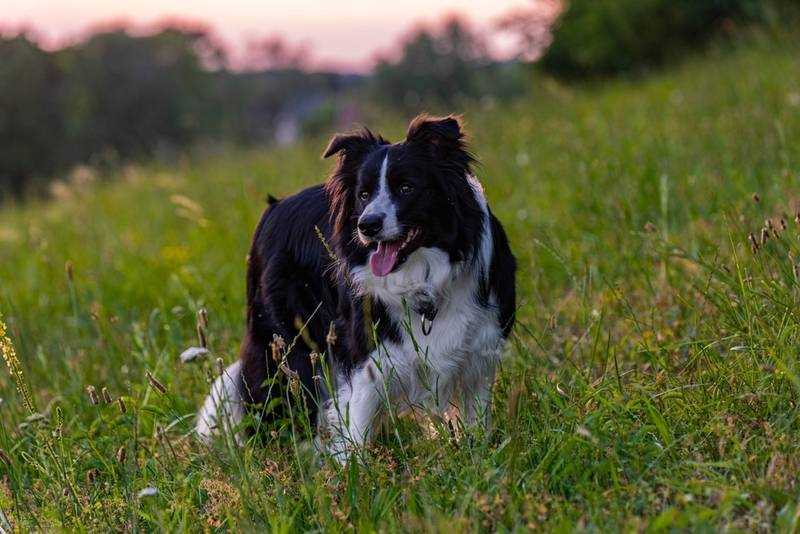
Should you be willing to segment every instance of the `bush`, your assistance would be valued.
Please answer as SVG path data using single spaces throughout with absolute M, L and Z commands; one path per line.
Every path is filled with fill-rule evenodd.
M 553 33 L 553 41 L 542 59 L 542 64 L 547 71 L 560 76 L 581 77 L 613 74 L 658 65 L 704 43 L 721 29 L 737 22 L 763 19 L 769 7 L 768 3 L 760 0 L 570 0 Z

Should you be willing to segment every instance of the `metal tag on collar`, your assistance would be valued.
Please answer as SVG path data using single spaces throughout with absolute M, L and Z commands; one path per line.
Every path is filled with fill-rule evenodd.
M 421 329 L 423 334 L 428 337 L 432 329 L 433 322 L 437 314 L 438 310 L 432 305 L 426 305 L 420 312 Z

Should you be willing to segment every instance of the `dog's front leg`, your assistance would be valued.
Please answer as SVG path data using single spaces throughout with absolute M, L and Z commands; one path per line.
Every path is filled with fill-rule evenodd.
M 494 362 L 481 365 L 474 365 L 465 371 L 463 375 L 457 401 L 460 419 L 467 428 L 482 423 L 488 429 L 491 424 L 491 412 L 492 390 L 496 372 Z
M 324 412 L 326 426 L 325 430 L 328 435 L 327 451 L 341 464 L 346 463 L 351 453 L 356 452 L 369 440 L 383 401 L 384 386 L 372 361 L 367 361 L 365 365 L 353 371 L 349 381 L 341 386 Z

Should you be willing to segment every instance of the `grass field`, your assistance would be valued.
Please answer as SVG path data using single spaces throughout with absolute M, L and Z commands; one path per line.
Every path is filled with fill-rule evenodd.
M 524 102 L 464 113 L 492 208 L 507 228 L 520 265 L 518 326 L 494 390 L 494 428 L 473 430 L 456 442 L 446 432 L 430 438 L 411 420 L 380 437 L 363 461 L 343 469 L 314 461 L 290 426 L 275 429 L 261 446 L 238 449 L 221 440 L 209 450 L 191 437 L 194 413 L 218 368 L 216 358 L 233 361 L 243 329 L 245 254 L 267 192 L 281 197 L 323 179 L 330 162 L 320 160 L 324 138 L 276 152 L 232 152 L 190 157 L 175 166 L 150 165 L 127 168 L 108 181 L 85 171 L 55 188 L 55 199 L 0 209 L 0 312 L 8 331 L 1 346 L 10 361 L 12 342 L 21 365 L 18 382 L 30 390 L 29 404 L 6 372 L 0 373 L 0 530 L 303 530 L 611 530 L 728 529 L 796 531 L 800 525 L 800 284 L 800 226 L 794 221 L 800 199 L 800 43 L 756 40 L 733 50 L 716 51 L 646 79 L 569 87 L 542 80 Z M 196 313 L 208 309 L 211 359 L 181 365 L 177 355 L 196 341 Z M 395 141 L 404 130 L 404 121 L 386 119 L 388 136 Z M 86 392 L 96 387 L 97 405 Z

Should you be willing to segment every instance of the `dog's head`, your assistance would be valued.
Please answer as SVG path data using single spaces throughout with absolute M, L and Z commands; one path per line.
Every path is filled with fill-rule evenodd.
M 459 119 L 453 116 L 438 118 L 422 115 L 412 120 L 404 141 L 393 144 L 365 129 L 358 132 L 334 136 L 323 156 L 339 155 L 339 163 L 325 185 L 331 204 L 334 238 L 339 248 L 352 248 L 358 258 L 368 258 L 374 276 L 385 276 L 401 267 L 409 256 L 421 246 L 437 247 L 449 253 L 454 260 L 463 258 L 471 245 L 468 234 L 477 232 L 475 225 L 481 214 L 474 189 L 469 180 L 473 158 L 467 149 Z

